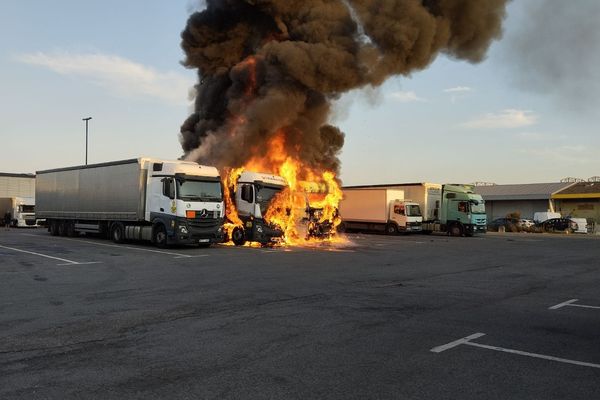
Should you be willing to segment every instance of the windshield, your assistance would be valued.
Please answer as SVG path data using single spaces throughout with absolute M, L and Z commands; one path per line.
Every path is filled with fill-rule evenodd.
M 422 216 L 421 211 L 419 205 L 407 205 L 406 208 L 407 212 L 407 216 L 413 216 L 415 217 Z
M 261 213 L 264 215 L 267 211 L 269 204 L 271 200 L 276 194 L 282 190 L 282 187 L 274 187 L 264 186 L 257 190 L 256 197 L 256 202 L 260 205 Z
M 471 212 L 474 214 L 485 214 L 485 203 L 482 201 L 478 201 L 477 205 L 473 202 L 471 202 Z
M 177 193 L 179 199 L 190 201 L 222 201 L 221 185 L 221 181 L 212 181 L 186 180 L 177 179 Z
M 20 205 L 19 208 L 19 212 L 24 213 L 34 213 L 34 206 L 32 205 Z

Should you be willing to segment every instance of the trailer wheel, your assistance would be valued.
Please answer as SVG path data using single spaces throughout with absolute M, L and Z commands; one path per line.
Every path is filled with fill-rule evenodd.
M 111 232 L 111 237 L 114 243 L 123 243 L 124 239 L 124 227 L 122 223 L 115 223 L 112 225 Z
M 63 221 L 62 221 L 58 223 L 58 235 L 61 236 L 66 236 L 66 223 Z
M 386 225 L 386 234 L 389 235 L 396 235 L 398 232 L 397 226 L 394 224 L 390 223 Z
M 455 236 L 458 237 L 462 236 L 463 232 L 462 227 L 458 224 L 455 224 L 451 225 L 449 232 L 451 236 Z
M 70 221 L 66 222 L 66 236 L 69 237 L 75 237 L 76 235 L 76 233 L 73 221 Z
M 165 227 L 161 224 L 159 223 L 154 227 L 152 240 L 157 247 L 161 248 L 165 248 L 167 245 L 167 235 Z
M 234 228 L 231 234 L 232 241 L 233 241 L 235 245 L 239 246 L 243 246 L 245 244 L 246 240 L 244 229 L 239 227 L 235 227 L 237 228 Z
M 58 228 L 58 221 L 53 220 L 51 221 L 50 222 L 50 229 L 49 229 L 52 236 L 58 236 L 59 233 Z

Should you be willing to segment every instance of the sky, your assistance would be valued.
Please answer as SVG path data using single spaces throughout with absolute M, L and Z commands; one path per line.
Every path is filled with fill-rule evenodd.
M 593 0 L 517 0 L 509 3 L 503 38 L 493 43 L 485 60 L 477 65 L 440 55 L 429 67 L 410 76 L 392 77 L 379 88 L 369 88 L 345 94 L 336 102 L 331 121 L 346 133 L 340 177 L 345 185 L 410 182 L 492 182 L 496 184 L 554 182 L 566 177 L 587 178 L 600 175 L 600 66 L 600 2 Z M 191 12 L 202 9 L 202 2 L 189 0 L 140 0 L 91 2 L 76 0 L 35 1 L 31 0 L 4 0 L 0 20 L 0 130 L 1 141 L 0 172 L 27 173 L 85 163 L 85 117 L 90 117 L 88 163 L 94 163 L 146 156 L 173 160 L 183 155 L 178 137 L 180 126 L 192 109 L 192 90 L 197 74 L 181 65 L 180 35 Z

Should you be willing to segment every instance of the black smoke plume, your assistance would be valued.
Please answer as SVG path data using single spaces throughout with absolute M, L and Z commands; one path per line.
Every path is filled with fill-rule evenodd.
M 194 113 L 181 126 L 181 142 L 186 158 L 219 166 L 237 167 L 243 165 L 250 157 L 264 155 L 267 142 L 275 135 L 283 132 L 288 153 L 315 169 L 339 170 L 338 155 L 344 143 L 344 135 L 339 129 L 328 124 L 331 102 L 347 91 L 367 85 L 377 86 L 393 75 L 405 75 L 428 66 L 440 52 L 473 62 L 482 61 L 492 40 L 500 37 L 507 0 L 207 0 L 205 10 L 192 14 L 182 35 L 182 46 L 186 55 L 184 66 L 198 69 L 199 81 Z

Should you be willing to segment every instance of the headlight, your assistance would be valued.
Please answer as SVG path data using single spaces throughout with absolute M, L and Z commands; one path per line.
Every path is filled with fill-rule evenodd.
M 182 226 L 179 227 L 180 232 L 183 234 L 188 234 L 188 230 L 187 227 L 182 225 Z

